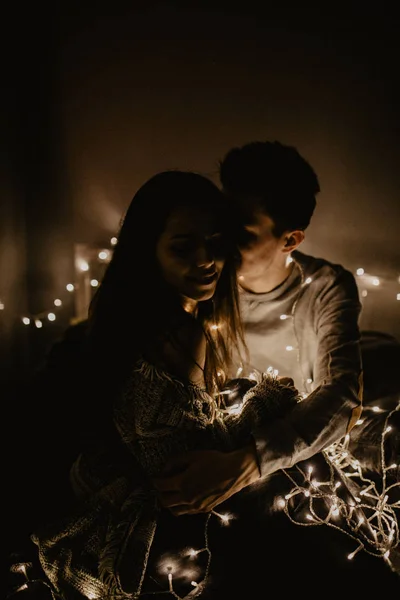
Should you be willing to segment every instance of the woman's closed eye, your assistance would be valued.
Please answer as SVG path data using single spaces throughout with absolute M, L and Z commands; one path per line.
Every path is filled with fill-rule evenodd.
M 211 236 L 207 241 L 207 245 L 209 250 L 213 256 L 217 258 L 222 257 L 226 255 L 228 247 L 228 241 L 225 235 L 219 233 Z
M 192 243 L 188 241 L 184 241 L 186 242 L 181 242 L 173 244 L 170 248 L 172 252 L 173 253 L 178 256 L 182 257 L 189 256 L 191 252 L 195 251 L 195 244 Z
M 197 251 L 200 246 L 204 244 L 204 246 L 212 256 L 216 258 L 225 256 L 227 247 L 227 241 L 225 236 L 218 233 L 209 237 L 201 244 L 193 240 L 187 240 L 177 241 L 170 246 L 171 251 L 176 255 L 180 257 L 186 257 Z

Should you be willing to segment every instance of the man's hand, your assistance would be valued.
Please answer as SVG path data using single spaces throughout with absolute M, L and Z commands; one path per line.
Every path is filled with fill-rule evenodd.
M 210 511 L 243 488 L 258 480 L 260 476 L 254 443 L 241 449 L 230 452 L 222 452 L 211 450 L 195 451 L 189 452 L 169 463 L 164 471 L 165 475 L 153 479 L 153 483 L 158 493 L 161 504 L 176 515 L 201 513 Z

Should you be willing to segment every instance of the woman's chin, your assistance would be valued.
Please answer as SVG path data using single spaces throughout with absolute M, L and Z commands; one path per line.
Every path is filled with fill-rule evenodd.
M 194 300 L 199 302 L 208 300 L 212 298 L 215 292 L 215 286 L 207 286 L 207 288 L 205 287 L 199 287 L 190 291 L 190 293 L 186 294 L 188 297 Z

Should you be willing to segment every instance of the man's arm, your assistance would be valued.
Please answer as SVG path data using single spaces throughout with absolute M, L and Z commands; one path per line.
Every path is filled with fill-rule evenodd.
M 254 443 L 232 453 L 224 453 L 205 451 L 186 455 L 180 466 L 184 470 L 170 478 L 158 479 L 155 483 L 160 492 L 161 502 L 176 514 L 203 512 L 210 510 L 246 486 L 257 481 L 260 474 L 262 478 L 284 468 L 288 468 L 301 461 L 306 460 L 342 437 L 352 428 L 361 413 L 362 399 L 362 369 L 359 342 L 360 336 L 358 322 L 361 306 L 359 302 L 357 286 L 351 273 L 342 269 L 317 295 L 315 310 L 315 324 L 318 340 L 314 373 L 314 391 L 293 409 L 285 419 L 277 419 L 260 427 L 253 432 Z M 251 475 L 246 483 L 240 475 L 244 464 Z M 218 480 L 218 473 L 228 473 L 224 479 Z
M 266 475 L 280 468 L 286 468 L 311 457 L 342 437 L 350 431 L 360 416 L 362 408 L 362 369 L 360 345 L 360 334 L 358 322 L 361 308 L 355 279 L 349 271 L 341 269 L 329 285 L 325 285 L 319 292 L 315 300 L 315 329 L 317 333 L 316 359 L 313 368 L 313 391 L 289 413 L 284 422 L 274 424 L 272 429 L 271 425 L 254 432 L 254 436 L 262 475 Z

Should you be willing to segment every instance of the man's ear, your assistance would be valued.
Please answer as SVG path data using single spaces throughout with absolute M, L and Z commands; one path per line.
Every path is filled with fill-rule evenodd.
M 305 234 L 303 230 L 295 230 L 290 232 L 286 232 L 284 235 L 284 243 L 283 252 L 291 252 L 297 248 L 304 240 Z

